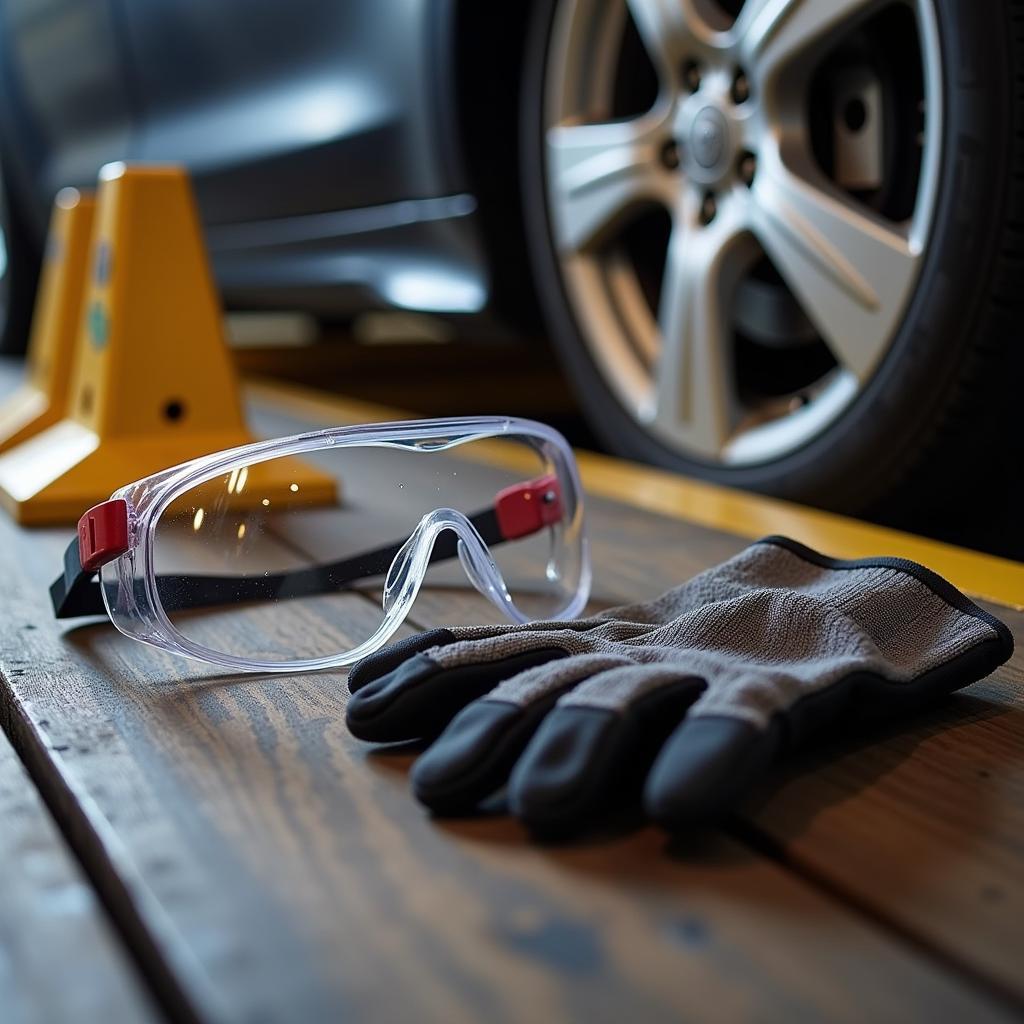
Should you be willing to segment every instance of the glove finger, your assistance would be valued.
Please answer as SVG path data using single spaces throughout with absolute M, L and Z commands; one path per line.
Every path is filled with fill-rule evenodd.
M 475 701 L 457 714 L 448 727 L 414 765 L 411 777 L 414 793 L 420 801 L 437 813 L 452 814 L 467 813 L 504 785 L 515 762 L 542 720 L 560 696 L 583 679 L 614 664 L 628 663 L 625 658 L 602 655 L 581 655 L 553 664 L 540 665 L 505 681 L 483 699 Z
M 707 686 L 702 678 L 681 673 L 677 667 L 632 665 L 600 673 L 562 698 L 540 726 L 513 770 L 509 785 L 510 809 L 533 829 L 546 832 L 578 831 L 612 808 L 638 798 L 644 777 L 669 732 L 676 726 Z
M 388 645 L 355 663 L 349 670 L 347 681 L 350 693 L 354 693 L 369 683 L 391 672 L 416 654 L 431 648 L 455 642 L 455 636 L 449 628 L 437 628 L 409 636 Z
M 513 633 L 534 633 L 551 631 L 541 629 L 539 624 L 533 624 L 533 628 L 524 624 L 498 624 L 500 625 L 439 627 L 407 637 L 386 646 L 356 663 L 349 669 L 348 684 L 350 692 L 354 693 L 370 682 L 390 672 L 415 655 L 434 647 L 447 647 L 461 642 L 491 639 Z
M 644 805 L 649 815 L 667 828 L 674 829 L 715 818 L 732 808 L 745 791 L 749 789 L 776 757 L 782 746 L 784 731 L 782 716 L 775 716 L 765 729 L 746 720 L 717 715 L 701 715 L 686 719 L 669 737 L 653 765 L 644 788 Z
M 346 711 L 346 722 L 350 731 L 359 739 L 375 742 L 391 742 L 435 737 L 462 707 L 494 689 L 501 681 L 531 668 L 566 656 L 563 649 L 548 646 L 521 651 L 505 658 L 449 665 L 443 660 L 445 648 L 428 648 L 430 653 L 419 652 L 398 662 L 398 666 L 368 681 L 360 679 L 358 688 L 349 699 Z

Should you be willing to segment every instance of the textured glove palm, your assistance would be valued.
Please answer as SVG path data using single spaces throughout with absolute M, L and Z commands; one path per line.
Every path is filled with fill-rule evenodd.
M 642 789 L 646 810 L 657 820 L 675 827 L 725 810 L 785 746 L 847 713 L 899 710 L 976 681 L 1010 656 L 1013 642 L 1006 627 L 941 578 L 915 563 L 892 559 L 833 561 L 785 538 L 768 538 L 648 603 L 615 608 L 578 621 L 439 629 L 402 641 L 359 663 L 350 674 L 349 727 L 361 739 L 386 742 L 423 738 L 435 739 L 413 768 L 413 784 L 419 800 L 440 813 L 466 813 L 507 784 L 510 809 L 534 827 L 573 828 L 591 819 L 615 797 Z

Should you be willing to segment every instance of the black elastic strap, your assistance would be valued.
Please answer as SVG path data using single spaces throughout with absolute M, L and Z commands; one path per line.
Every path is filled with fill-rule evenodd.
M 261 576 L 162 575 L 157 577 L 161 603 L 166 612 L 237 602 L 264 600 L 278 600 L 331 592 L 355 581 L 385 575 L 405 542 L 401 541 L 339 561 L 284 573 L 273 573 Z M 93 571 L 83 569 L 81 565 L 77 535 L 65 552 L 63 574 L 49 587 L 56 618 L 65 618 L 106 614 L 100 584 Z M 470 521 L 488 547 L 503 542 L 495 510 L 489 509 L 470 516 Z M 458 537 L 452 530 L 445 530 L 436 540 L 430 556 L 431 564 L 457 557 Z

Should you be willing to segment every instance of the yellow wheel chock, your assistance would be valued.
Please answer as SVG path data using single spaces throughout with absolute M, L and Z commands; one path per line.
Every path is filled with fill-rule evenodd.
M 26 383 L 0 405 L 0 453 L 11 448 L 62 419 L 67 411 L 70 371 L 77 338 L 95 205 L 92 196 L 66 187 L 58 193 L 53 208 L 28 347 L 28 370 Z
M 132 166 L 116 162 L 100 170 L 90 256 L 72 368 L 67 416 L 0 456 L 0 501 L 21 524 L 75 523 L 84 511 L 124 484 L 190 458 L 254 440 L 243 420 L 235 370 L 224 339 L 221 311 L 208 264 L 201 228 L 186 171 L 176 167 Z M 331 503 L 338 497 L 334 478 L 297 459 L 281 459 L 250 469 L 248 494 L 284 501 Z

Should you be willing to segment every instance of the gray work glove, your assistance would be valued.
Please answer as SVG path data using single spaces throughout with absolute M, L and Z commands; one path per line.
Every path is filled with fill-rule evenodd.
M 434 740 L 414 765 L 412 779 L 417 798 L 438 813 L 466 813 L 507 785 L 510 810 L 535 829 L 572 829 L 590 822 L 618 799 L 642 791 L 646 811 L 656 820 L 675 827 L 725 811 L 785 748 L 838 720 L 904 710 L 980 679 L 1010 657 L 1014 645 L 1008 628 L 934 573 L 913 562 L 888 558 L 847 561 L 829 559 L 789 539 L 772 536 L 648 603 L 614 608 L 585 620 L 435 629 L 390 646 L 352 667 L 347 722 L 355 736 L 372 741 Z

